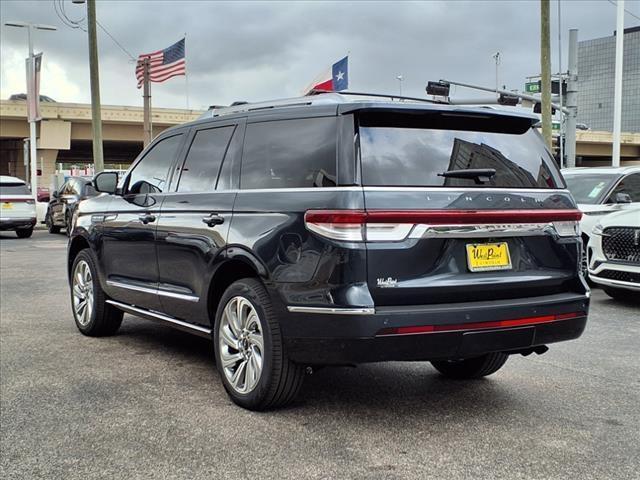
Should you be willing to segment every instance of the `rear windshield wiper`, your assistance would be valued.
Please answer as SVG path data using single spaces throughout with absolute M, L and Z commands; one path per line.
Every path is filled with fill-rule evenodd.
M 438 174 L 438 176 L 449 178 L 474 179 L 475 183 L 478 184 L 486 183 L 490 181 L 490 177 L 494 176 L 496 174 L 496 170 L 491 168 L 485 169 L 471 169 L 449 170 L 445 172 Z

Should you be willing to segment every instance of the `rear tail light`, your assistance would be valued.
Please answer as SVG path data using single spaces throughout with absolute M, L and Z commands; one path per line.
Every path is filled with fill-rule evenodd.
M 508 230 L 509 223 L 520 226 L 524 224 L 539 226 L 541 231 L 547 226 L 551 226 L 559 236 L 579 236 L 579 221 L 582 215 L 579 210 L 556 210 L 410 210 L 406 211 L 322 210 L 310 210 L 305 213 L 305 222 L 307 229 L 322 236 L 336 240 L 361 242 L 366 240 L 372 242 L 378 241 L 385 242 L 405 240 L 417 226 L 426 227 L 496 226 Z

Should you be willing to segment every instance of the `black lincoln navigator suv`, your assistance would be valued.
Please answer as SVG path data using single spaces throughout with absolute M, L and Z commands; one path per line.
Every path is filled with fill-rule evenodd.
M 307 366 L 340 365 L 393 360 L 430 361 L 441 374 L 458 380 L 494 374 L 512 354 L 544 353 L 551 343 L 578 338 L 585 328 L 590 294 L 578 266 L 582 248 L 578 223 L 580 214 L 529 115 L 486 108 L 465 108 L 414 101 L 383 101 L 331 93 L 277 102 L 239 105 L 210 110 L 202 119 L 162 132 L 119 180 L 114 172 L 99 173 L 93 184 L 103 195 L 81 202 L 74 215 L 67 262 L 76 327 L 85 335 L 102 336 L 116 333 L 126 312 L 213 340 L 219 376 L 233 401 L 248 409 L 270 409 L 291 402 L 300 388 Z

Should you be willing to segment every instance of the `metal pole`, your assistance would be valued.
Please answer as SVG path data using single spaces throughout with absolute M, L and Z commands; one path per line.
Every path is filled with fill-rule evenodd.
M 562 37 L 561 33 L 562 29 L 561 20 L 561 0 L 557 0 L 558 12 L 558 59 L 559 69 L 558 67 L 559 75 L 559 101 L 561 108 L 563 105 L 563 87 L 564 79 L 562 65 Z M 560 126 L 559 131 L 559 138 L 560 168 L 563 168 L 565 163 L 564 154 L 564 115 L 561 109 L 559 115 Z
M 516 96 L 522 99 L 527 100 L 538 103 L 540 102 L 540 98 L 535 96 L 517 92 L 518 91 L 511 91 L 500 89 L 496 90 L 493 88 L 484 87 L 476 85 L 465 83 L 452 81 L 444 79 L 440 79 L 440 82 L 448 83 L 449 84 L 477 90 L 491 92 L 499 94 L 503 94 L 507 95 Z M 557 109 L 562 109 L 562 112 L 569 113 L 569 110 L 565 107 L 561 107 L 557 104 L 551 103 L 552 106 Z
M 569 49 L 568 70 L 567 87 L 566 104 L 568 112 L 566 119 L 566 167 L 571 168 L 576 166 L 576 125 L 577 111 L 578 73 L 577 69 L 578 63 L 578 29 L 571 29 L 569 32 Z
M 143 61 L 143 146 L 145 147 L 150 143 L 152 138 L 151 125 L 151 100 L 150 91 L 149 68 L 149 59 L 145 58 Z
M 32 118 L 29 123 L 29 130 L 30 134 L 29 147 L 30 152 L 29 156 L 30 164 L 30 177 L 31 191 L 35 201 L 37 199 L 37 189 L 38 185 L 37 162 L 36 123 L 35 118 Z M 34 81 L 35 67 L 33 43 L 33 33 L 34 25 L 30 23 L 27 28 L 28 34 L 29 62 L 29 76 L 28 81 Z
M 613 124 L 612 155 L 612 166 L 616 167 L 620 166 L 621 123 L 622 103 L 623 58 L 624 42 L 624 0 L 617 0 L 617 7 L 616 45 L 616 52 L 614 90 L 614 113 Z
M 92 122 L 94 173 L 98 173 L 104 170 L 103 145 L 99 80 L 99 70 L 96 25 L 96 7 L 95 0 L 87 0 L 87 16 L 89 47 L 90 77 L 92 114 Z
M 541 62 L 541 75 L 542 83 L 541 87 L 542 99 L 541 105 L 542 115 L 542 134 L 549 150 L 552 150 L 551 88 L 550 63 L 550 28 L 549 24 L 550 10 L 550 4 L 549 0 L 540 0 L 541 8 L 541 54 L 540 58 Z

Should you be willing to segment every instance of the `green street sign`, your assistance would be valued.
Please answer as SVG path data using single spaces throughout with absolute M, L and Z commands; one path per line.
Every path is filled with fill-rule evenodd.
M 556 121 L 552 122 L 552 131 L 559 131 L 560 129 L 560 122 L 554 122 Z
M 538 82 L 529 82 L 525 84 L 525 92 L 530 93 L 539 93 L 540 91 L 540 83 Z

